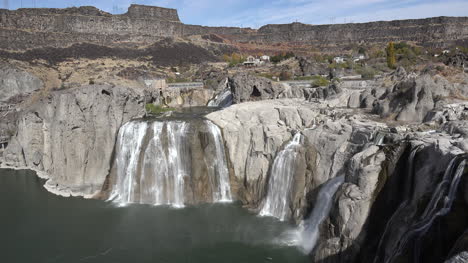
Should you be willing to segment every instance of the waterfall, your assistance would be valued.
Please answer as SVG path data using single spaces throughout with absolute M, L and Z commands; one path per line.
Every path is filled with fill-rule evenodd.
M 142 142 L 147 130 L 147 124 L 145 123 L 130 122 L 121 127 L 118 137 L 119 153 L 116 160 L 117 172 L 117 187 L 110 197 L 113 199 L 118 198 L 118 201 L 124 203 L 128 203 L 133 201 L 134 192 L 136 183 L 135 175 L 137 174 L 138 164 L 138 157 L 142 147 Z
M 221 107 L 223 108 L 228 107 L 232 105 L 233 96 L 231 90 L 228 88 L 225 89 L 217 95 L 216 94 L 215 98 L 209 101 L 207 106 L 212 107 Z
M 391 233 L 390 231 L 393 227 L 396 221 L 399 217 L 401 213 L 407 206 L 411 200 L 412 184 L 412 179 L 414 171 L 414 160 L 417 153 L 420 149 L 422 145 L 418 145 L 411 150 L 410 155 L 408 160 L 408 164 L 406 172 L 406 180 L 404 184 L 405 188 L 403 194 L 404 200 L 399 206 L 390 218 L 387 223 L 378 244 L 376 256 L 374 259 L 374 263 L 379 263 L 379 253 L 384 247 L 385 241 Z
M 375 145 L 379 146 L 384 145 L 385 137 L 386 134 L 382 132 L 376 132 L 373 142 Z
M 322 222 L 327 218 L 330 212 L 333 201 L 333 197 L 340 186 L 344 183 L 345 177 L 343 176 L 339 176 L 331 179 L 322 186 L 319 192 L 315 205 L 311 214 L 303 223 L 302 229 L 300 237 L 300 241 L 299 245 L 302 250 L 306 253 L 310 253 L 314 248 L 319 237 L 319 227 Z
M 117 144 L 114 168 L 114 179 L 111 183 L 111 192 L 110 199 L 119 203 L 142 203 L 158 205 L 170 205 L 176 207 L 182 207 L 188 202 L 200 199 L 209 190 L 212 194 L 212 199 L 203 201 L 223 202 L 232 200 L 229 179 L 229 173 L 220 129 L 208 120 L 192 122 L 177 120 L 137 121 L 128 122 L 120 129 Z M 207 180 L 200 183 L 207 188 L 199 189 L 193 189 L 193 180 Z M 199 146 L 201 137 L 206 137 L 206 145 L 202 150 Z M 200 160 L 200 154 L 203 161 L 192 165 L 193 160 Z M 197 170 L 194 166 L 207 168 Z M 192 199 L 186 200 L 188 195 Z
M 450 212 L 452 204 L 456 197 L 456 195 L 460 181 L 465 169 L 466 164 L 466 160 L 462 160 L 457 166 L 455 161 L 459 158 L 455 157 L 451 161 L 444 174 L 442 179 L 432 193 L 431 199 L 422 214 L 418 217 L 417 221 L 412 224 L 409 229 L 401 238 L 396 249 L 385 262 L 391 262 L 400 255 L 410 239 L 417 236 L 417 242 L 415 252 L 415 263 L 419 262 L 419 243 L 420 239 L 430 228 L 435 220 L 439 217 L 444 216 Z
M 221 133 L 219 127 L 214 124 L 210 121 L 205 121 L 208 127 L 213 138 L 215 149 L 215 153 L 216 159 L 211 161 L 211 163 L 209 166 L 210 178 L 219 178 L 219 182 L 215 183 L 218 185 L 218 190 L 213 192 L 213 197 L 214 201 L 221 202 L 227 202 L 232 201 L 232 198 L 230 189 L 229 172 L 226 161 L 227 160 L 224 146 Z
M 267 195 L 260 213 L 261 216 L 272 216 L 282 220 L 287 219 L 290 214 L 289 207 L 289 197 L 295 171 L 296 165 L 297 150 L 300 146 L 303 139 L 301 134 L 297 133 L 289 143 L 285 147 L 283 150 L 279 152 L 275 158 L 271 171 L 268 186 Z
M 232 94 L 228 79 L 226 78 L 224 83 L 225 89 L 223 90 L 212 99 L 208 102 L 207 106 L 212 107 L 221 107 L 223 108 L 231 106 L 233 102 L 233 94 Z

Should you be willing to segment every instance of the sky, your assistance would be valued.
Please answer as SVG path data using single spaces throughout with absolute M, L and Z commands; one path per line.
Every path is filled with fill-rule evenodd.
M 137 4 L 152 5 L 178 9 L 181 21 L 187 24 L 191 24 L 211 26 L 228 26 L 257 28 L 267 24 L 276 24 L 296 22 L 311 24 L 330 24 L 387 20 L 422 18 L 437 16 L 468 16 L 468 0 L 215 0 L 198 0 L 194 1 L 182 0 L 57 0 L 0 0 L 3 9 L 7 1 L 9 9 L 16 9 L 21 7 L 48 7 L 61 8 L 75 6 L 91 5 L 111 13 L 125 13 L 129 5 L 133 3 Z

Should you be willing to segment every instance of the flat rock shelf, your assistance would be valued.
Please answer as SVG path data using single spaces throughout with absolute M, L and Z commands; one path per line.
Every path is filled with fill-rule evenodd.
M 33 171 L 0 169 L 0 206 L 3 210 L 0 219 L 0 245 L 2 253 L 2 262 L 45 262 L 65 262 L 69 263 L 96 262 L 102 263 L 111 262 L 205 262 L 308 262 L 307 257 L 294 247 L 280 246 L 276 238 L 293 226 L 268 217 L 258 217 L 236 204 L 216 204 L 193 206 L 177 209 L 165 206 L 156 206 L 137 204 L 119 207 L 112 203 L 96 200 L 87 200 L 80 198 L 63 198 L 47 192 L 42 186 L 44 181 L 36 177 Z

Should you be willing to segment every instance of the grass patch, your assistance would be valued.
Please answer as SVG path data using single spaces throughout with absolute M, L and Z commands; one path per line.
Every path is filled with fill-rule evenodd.
M 163 107 L 159 105 L 156 105 L 149 103 L 145 105 L 146 112 L 149 114 L 157 115 L 163 113 L 175 110 L 174 108 L 168 107 Z

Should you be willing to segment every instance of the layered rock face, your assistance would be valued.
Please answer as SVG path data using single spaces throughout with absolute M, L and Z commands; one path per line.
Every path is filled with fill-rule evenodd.
M 246 28 L 224 27 L 208 27 L 193 25 L 186 25 L 181 23 L 176 10 L 151 6 L 131 5 L 127 13 L 122 15 L 112 15 L 92 7 L 87 7 L 60 9 L 20 9 L 16 11 L 0 10 L 0 40 L 0 48 L 11 50 L 21 50 L 40 47 L 62 47 L 84 42 L 107 46 L 136 45 L 149 44 L 163 37 L 179 37 L 195 35 L 218 34 L 239 42 L 275 43 L 284 42 L 300 43 L 333 48 L 340 47 L 360 41 L 371 43 L 386 43 L 390 41 L 412 41 L 428 45 L 443 46 L 449 43 L 466 43 L 468 36 L 467 26 L 468 20 L 464 17 L 441 17 L 424 19 L 335 25 L 321 25 L 317 26 L 298 23 L 279 25 L 266 25 L 257 30 Z
M 32 105 L 19 116 L 18 131 L 10 143 L 4 154 L 5 164 L 10 166 L 31 168 L 46 173 L 49 178 L 46 186 L 51 190 L 66 195 L 90 195 L 100 191 L 110 169 L 117 133 L 122 124 L 132 118 L 144 115 L 144 96 L 143 92 L 121 87 L 104 86 L 87 86 L 68 90 L 52 92 L 48 97 L 44 98 Z

